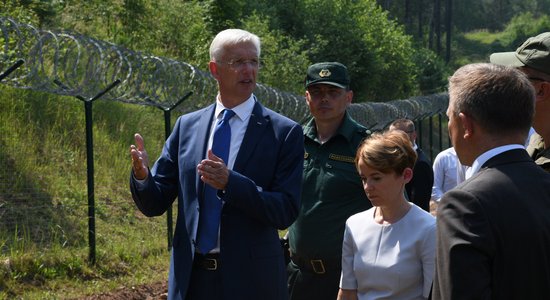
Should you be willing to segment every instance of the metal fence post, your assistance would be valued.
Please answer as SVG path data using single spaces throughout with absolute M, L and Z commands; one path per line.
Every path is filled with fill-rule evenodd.
M 164 111 L 165 137 L 167 140 L 172 130 L 171 121 L 171 111 L 176 107 L 181 104 L 184 100 L 191 96 L 193 92 L 189 92 L 183 96 L 180 100 L 170 107 L 164 108 L 166 107 L 156 106 Z M 170 205 L 167 210 L 167 240 L 168 250 L 171 250 L 173 237 L 173 230 L 172 205 Z
M 106 88 L 95 96 L 87 99 L 80 95 L 74 96 L 78 99 L 84 102 L 85 112 L 86 151 L 87 159 L 87 185 L 88 207 L 88 227 L 89 249 L 89 261 L 93 266 L 96 262 L 95 226 L 95 209 L 94 186 L 94 171 L 93 148 L 93 139 L 92 102 L 101 97 L 110 90 L 122 82 L 118 78 Z M 54 80 L 53 82 L 64 89 L 69 89 L 58 80 Z

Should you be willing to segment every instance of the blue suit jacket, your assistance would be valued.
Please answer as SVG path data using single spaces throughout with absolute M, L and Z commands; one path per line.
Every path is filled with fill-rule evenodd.
M 288 228 L 298 215 L 304 154 L 302 129 L 300 125 L 266 108 L 256 102 L 225 191 L 220 230 L 220 251 L 223 299 L 287 299 L 286 275 L 283 254 L 278 235 L 278 229 Z M 133 198 L 139 209 L 147 216 L 161 216 L 177 197 L 178 209 L 169 276 L 169 299 L 185 299 L 191 272 L 200 207 L 204 185 L 197 173 L 197 166 L 204 157 L 215 106 L 211 106 L 179 117 L 171 134 L 166 142 L 161 155 L 151 170 L 149 179 L 140 185 L 131 175 L 130 184 Z

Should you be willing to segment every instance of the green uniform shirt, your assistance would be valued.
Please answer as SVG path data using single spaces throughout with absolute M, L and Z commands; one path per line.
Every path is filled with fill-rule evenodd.
M 531 137 L 529 144 L 527 148 L 528 154 L 532 157 L 536 164 L 543 168 L 546 171 L 550 172 L 550 148 L 545 149 L 543 140 L 541 136 L 535 133 Z
M 335 136 L 322 145 L 318 140 L 314 118 L 304 128 L 304 140 L 305 148 L 301 206 L 298 218 L 289 229 L 289 242 L 291 251 L 298 256 L 310 259 L 340 259 L 345 226 L 345 222 L 349 216 L 367 209 L 372 206 L 363 189 L 361 181 L 354 164 L 356 150 L 362 139 L 367 136 L 367 129 L 355 121 L 346 114 L 343 121 Z

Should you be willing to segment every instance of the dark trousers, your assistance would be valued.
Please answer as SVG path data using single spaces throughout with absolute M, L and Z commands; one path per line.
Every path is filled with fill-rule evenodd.
M 313 299 L 318 300 L 335 300 L 338 294 L 340 277 L 341 276 L 340 269 L 327 269 L 324 274 L 318 274 L 306 267 L 300 268 L 298 265 L 291 261 L 287 266 L 288 278 L 288 284 L 290 300 L 309 300 Z
M 221 290 L 222 290 L 221 281 L 221 273 L 219 269 L 219 260 L 217 260 L 215 266 L 211 260 L 205 261 L 205 257 L 196 254 L 194 261 L 189 285 L 186 300 L 217 300 L 222 299 Z

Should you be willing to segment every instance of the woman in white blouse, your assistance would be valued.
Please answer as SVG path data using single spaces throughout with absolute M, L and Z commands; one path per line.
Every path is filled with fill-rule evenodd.
M 359 146 L 355 160 L 356 166 L 363 183 L 363 187 L 373 206 L 371 209 L 354 215 L 347 220 L 343 243 L 342 270 L 338 300 L 375 299 L 427 299 L 431 288 L 434 273 L 436 225 L 434 217 L 417 206 L 407 201 L 404 195 L 404 186 L 413 176 L 412 169 L 416 160 L 416 154 L 406 134 L 400 131 L 390 131 L 383 133 L 374 133 Z

